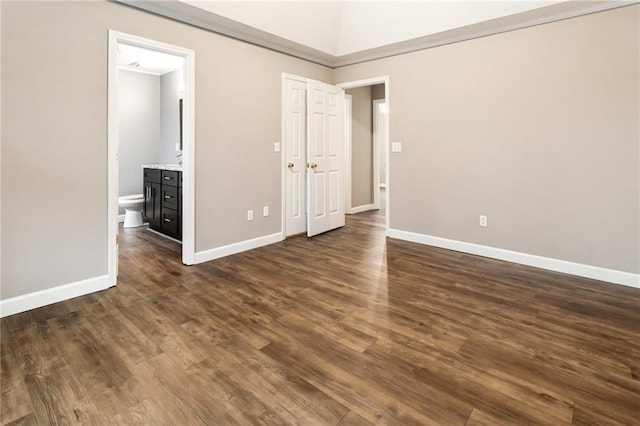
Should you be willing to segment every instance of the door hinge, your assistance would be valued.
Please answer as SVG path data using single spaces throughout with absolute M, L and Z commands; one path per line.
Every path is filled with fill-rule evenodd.
M 119 234 L 116 234 L 116 245 L 120 244 L 119 243 Z

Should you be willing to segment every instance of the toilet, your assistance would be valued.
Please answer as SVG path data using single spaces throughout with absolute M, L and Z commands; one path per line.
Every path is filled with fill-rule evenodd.
M 145 200 L 143 194 L 123 196 L 118 198 L 118 204 L 121 208 L 125 209 L 124 228 L 138 227 L 143 225 L 142 211 Z

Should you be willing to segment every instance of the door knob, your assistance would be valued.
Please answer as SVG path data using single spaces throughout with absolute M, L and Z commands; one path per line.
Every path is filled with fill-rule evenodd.
M 308 163 L 307 167 L 310 168 L 315 169 L 317 167 L 317 163 Z
M 294 167 L 294 163 L 290 162 L 287 164 L 288 169 L 289 168 L 293 168 Z

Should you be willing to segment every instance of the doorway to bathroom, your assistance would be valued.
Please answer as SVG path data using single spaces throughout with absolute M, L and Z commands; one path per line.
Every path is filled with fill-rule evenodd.
M 159 168 L 158 173 L 163 176 L 180 171 L 181 182 L 177 181 L 176 186 L 181 184 L 180 211 L 182 241 L 181 250 L 182 263 L 189 265 L 194 263 L 195 248 L 194 227 L 194 158 L 195 54 L 192 50 L 124 33 L 109 30 L 108 87 L 108 180 L 109 192 L 108 231 L 109 235 L 108 262 L 109 281 L 113 285 L 117 283 L 119 230 L 124 211 L 119 206 L 119 200 L 124 196 L 139 197 L 146 204 L 143 165 Z M 127 227 L 132 224 L 131 218 L 141 206 L 135 205 L 127 213 Z

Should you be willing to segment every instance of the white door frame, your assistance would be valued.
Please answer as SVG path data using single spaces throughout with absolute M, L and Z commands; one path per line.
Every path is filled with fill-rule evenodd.
M 344 175 L 345 212 L 349 214 L 353 213 L 351 206 L 352 202 L 352 136 L 352 95 L 348 94 L 345 94 L 345 99 L 344 142 L 345 151 L 344 156 L 345 160 Z
M 387 106 L 387 113 L 384 125 L 387 130 L 387 135 L 389 135 L 388 128 L 389 130 L 390 102 L 390 89 L 388 76 L 383 76 L 342 83 L 335 85 L 346 90 L 355 88 L 380 84 L 385 84 L 385 99 Z M 390 202 L 391 188 L 389 176 L 390 167 L 389 160 L 389 147 L 385 150 L 386 164 L 386 175 L 385 220 L 385 231 L 388 236 L 390 220 Z M 350 185 L 345 187 L 345 199 L 349 199 L 349 203 L 346 207 L 347 211 L 350 207 L 351 193 L 351 186 L 350 182 L 351 172 L 351 164 L 349 161 L 346 172 L 350 179 L 345 179 L 345 186 L 348 180 Z M 377 203 L 379 206 L 379 178 L 375 177 L 374 171 L 374 182 L 378 181 L 378 188 L 374 188 L 374 204 L 377 198 Z M 351 145 L 350 140 L 345 143 L 349 158 L 351 158 Z M 374 170 L 376 166 L 376 152 L 374 149 Z
M 376 102 L 380 103 L 383 100 L 373 100 L 371 104 L 372 106 L 372 173 L 373 209 L 380 209 L 380 181 L 379 177 L 380 169 L 380 155 L 379 150 L 380 150 L 378 138 L 376 134 L 377 121 L 378 117 L 377 106 Z
M 123 43 L 184 57 L 184 76 L 185 80 L 183 110 L 183 170 L 182 227 L 183 231 L 182 246 L 182 263 L 189 265 L 195 264 L 195 175 L 194 171 L 195 129 L 195 51 L 122 32 L 108 30 L 108 121 L 107 125 L 108 153 L 107 169 L 108 175 L 108 212 L 107 216 L 108 242 L 107 260 L 108 264 L 108 278 L 110 285 L 116 285 L 118 266 L 118 250 L 117 241 L 118 229 L 119 135 L 117 64 L 118 44 Z
M 380 152 L 383 141 L 381 141 L 380 127 L 385 127 L 387 122 L 380 122 L 379 109 L 379 105 L 386 104 L 386 100 L 382 99 L 375 99 L 372 101 L 373 115 L 373 151 L 373 189 L 374 195 L 373 199 L 374 209 L 380 209 L 380 190 L 381 186 L 380 175 L 380 170 L 382 157 Z M 388 146 L 388 142 L 387 140 L 386 146 Z

